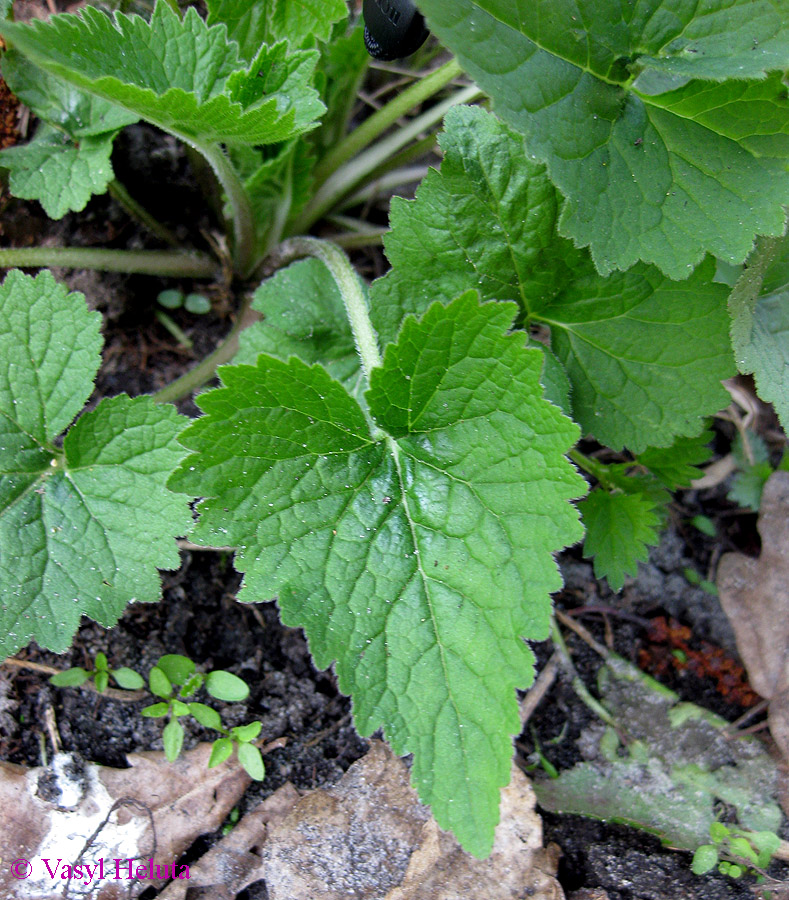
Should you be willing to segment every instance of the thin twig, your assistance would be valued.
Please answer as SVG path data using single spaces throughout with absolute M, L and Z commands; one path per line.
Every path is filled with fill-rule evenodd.
M 554 682 L 560 667 L 561 659 L 557 650 L 552 655 L 534 683 L 519 704 L 519 710 L 522 728 L 527 724 L 530 718 Z
M 556 618 L 564 625 L 574 632 L 597 653 L 603 658 L 607 660 L 610 656 L 610 651 L 596 640 L 585 627 L 561 611 L 557 609 L 555 613 Z

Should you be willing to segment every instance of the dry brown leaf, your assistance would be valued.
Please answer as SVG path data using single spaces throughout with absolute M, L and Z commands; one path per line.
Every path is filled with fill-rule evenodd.
M 491 856 L 482 862 L 465 853 L 451 835 L 440 830 L 410 786 L 407 767 L 383 743 L 373 742 L 367 755 L 352 766 L 337 786 L 313 791 L 300 800 L 280 824 L 270 824 L 262 855 L 267 889 L 271 900 L 434 900 L 465 900 L 470 897 L 483 897 L 487 900 L 513 900 L 527 896 L 539 900 L 562 900 L 563 894 L 554 876 L 556 864 L 542 848 L 542 824 L 534 809 L 534 796 L 527 778 L 515 767 L 510 785 L 502 792 L 502 815 Z
M 211 769 L 206 768 L 212 745 L 202 744 L 170 764 L 161 753 L 149 752 L 129 755 L 129 769 L 113 769 L 89 763 L 69 754 L 57 754 L 50 767 L 29 769 L 0 762 L 0 895 L 11 900 L 48 900 L 62 897 L 69 878 L 62 878 L 64 866 L 78 863 L 92 867 L 93 875 L 83 870 L 81 878 L 71 878 L 68 897 L 83 900 L 120 900 L 163 882 L 144 877 L 127 893 L 135 878 L 127 879 L 127 863 L 117 868 L 114 860 L 134 860 L 135 869 L 152 858 L 155 865 L 173 864 L 198 835 L 218 828 L 251 781 L 237 763 L 229 762 Z M 14 860 L 29 860 L 29 866 L 20 865 L 16 873 L 31 872 L 27 878 L 13 878 L 12 870 Z
M 785 757 L 789 760 L 789 472 L 778 471 L 769 478 L 763 490 L 758 526 L 762 541 L 762 551 L 758 560 L 739 553 L 725 554 L 719 562 L 717 582 L 721 603 L 734 629 L 739 653 L 748 672 L 751 685 L 763 697 L 770 700 L 769 715 L 771 733 Z

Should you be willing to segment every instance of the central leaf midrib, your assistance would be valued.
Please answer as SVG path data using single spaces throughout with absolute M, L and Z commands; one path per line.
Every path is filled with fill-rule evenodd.
M 421 553 L 418 542 L 414 524 L 409 508 L 405 481 L 402 470 L 399 445 L 393 437 L 387 436 L 386 443 L 394 462 L 401 494 L 403 507 L 412 541 L 417 570 L 422 582 L 425 598 L 430 615 L 436 642 L 439 652 L 444 679 L 447 689 L 447 695 L 452 706 L 458 723 L 463 720 L 453 695 L 444 648 L 441 641 L 436 617 L 428 586 L 428 578 L 422 567 Z M 461 742 L 464 743 L 464 737 L 461 731 L 458 736 Z

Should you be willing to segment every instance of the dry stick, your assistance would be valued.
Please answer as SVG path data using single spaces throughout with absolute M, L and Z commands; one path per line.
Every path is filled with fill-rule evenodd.
M 522 729 L 527 724 L 530 718 L 556 679 L 561 663 L 561 658 L 559 652 L 555 651 L 539 675 L 533 686 L 519 703 L 519 711 Z
M 128 691 L 108 687 L 102 692 L 98 692 L 92 680 L 77 687 L 90 690 L 100 695 L 124 702 L 135 702 L 148 696 L 147 692 L 143 690 Z M 60 674 L 62 670 L 47 665 L 11 657 L 3 661 L 0 666 L 8 665 L 16 668 L 34 671 L 50 676 Z
M 557 609 L 555 613 L 556 618 L 564 625 L 573 631 L 586 643 L 599 654 L 602 658 L 607 660 L 610 656 L 610 651 L 598 642 L 585 627 L 561 611 Z

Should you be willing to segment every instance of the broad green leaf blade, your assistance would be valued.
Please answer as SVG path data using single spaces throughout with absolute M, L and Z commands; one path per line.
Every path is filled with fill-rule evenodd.
M 573 386 L 572 402 L 574 417 L 584 429 L 609 447 L 640 453 L 648 447 L 668 447 L 677 436 L 693 437 L 699 432 L 701 418 L 727 405 L 728 395 L 720 382 L 734 374 L 734 361 L 727 335 L 726 286 L 711 282 L 715 262 L 709 258 L 686 282 L 672 282 L 655 269 L 643 266 L 603 279 L 594 273 L 578 278 L 534 319 L 551 325 L 551 346 L 567 371 Z
M 679 89 L 651 97 L 650 102 L 684 119 L 692 120 L 717 133 L 731 139 L 755 156 L 782 158 L 789 156 L 789 100 L 781 73 L 776 73 L 761 81 L 732 81 L 721 83 L 702 81 L 693 81 Z
M 264 319 L 241 332 L 239 350 L 234 359 L 234 363 L 254 364 L 259 354 L 264 353 L 286 360 L 293 355 L 310 365 L 322 361 L 330 375 L 352 389 L 360 378 L 360 364 L 341 296 L 334 280 L 323 263 L 315 259 L 307 259 L 292 264 L 261 284 L 254 295 L 253 308 L 263 314 Z
M 546 383 L 553 399 L 602 442 L 636 451 L 652 446 L 671 444 L 677 435 L 695 435 L 700 429 L 699 417 L 713 414 L 728 401 L 719 381 L 733 374 L 733 361 L 727 333 L 724 284 L 709 284 L 715 267 L 709 260 L 686 282 L 672 283 L 656 269 L 642 266 L 607 279 L 598 275 L 587 255 L 555 232 L 559 201 L 543 167 L 527 160 L 522 138 L 494 116 L 477 108 L 456 108 L 447 113 L 441 144 L 445 153 L 440 172 L 431 172 L 419 187 L 415 201 L 392 203 L 392 229 L 384 244 L 393 269 L 371 286 L 371 316 L 383 342 L 394 340 L 403 315 L 422 312 L 435 299 L 447 302 L 465 288 L 480 289 L 484 299 L 515 299 L 522 309 L 518 324 L 540 326 L 556 355 L 546 357 Z M 567 402 L 567 378 L 573 400 Z
M 728 127 L 720 134 L 710 113 L 720 98 L 697 93 L 691 111 L 662 109 L 656 96 L 633 88 L 631 74 L 649 66 L 658 74 L 697 80 L 761 80 L 766 73 L 785 69 L 789 60 L 789 4 L 784 0 L 712 0 L 702 7 L 665 0 L 644 0 L 627 6 L 616 0 L 455 0 L 426 0 L 420 5 L 434 31 L 493 100 L 498 113 L 526 136 L 530 153 L 546 163 L 551 178 L 565 197 L 559 231 L 580 246 L 588 246 L 600 272 L 629 268 L 639 260 L 655 264 L 673 278 L 685 278 L 707 251 L 734 264 L 745 260 L 756 234 L 780 235 L 783 228 L 783 206 L 789 202 L 789 176 L 782 160 L 753 155 L 750 139 L 740 143 Z M 786 111 L 767 126 L 769 135 L 785 133 Z
M 179 560 L 174 538 L 189 531 L 190 517 L 185 499 L 167 491 L 163 483 L 184 454 L 175 439 L 185 420 L 173 408 L 155 404 L 148 396 L 132 399 L 121 396 L 104 401 L 94 410 L 83 416 L 64 438 L 64 458 L 53 456 L 52 463 L 40 468 L 35 483 L 0 513 L 0 651 L 9 656 L 32 639 L 55 652 L 65 652 L 84 613 L 106 626 L 114 624 L 128 603 L 159 600 L 161 589 L 157 568 L 177 568 Z
M 583 550 L 584 556 L 594 558 L 594 571 L 597 578 L 606 578 L 614 591 L 619 591 L 623 587 L 625 575 L 635 575 L 639 561 L 645 561 L 648 556 L 648 546 L 656 545 L 659 540 L 660 517 L 655 510 L 655 503 L 649 498 L 641 494 L 610 493 L 598 488 L 579 504 L 586 533 Z
M 255 365 L 221 369 L 224 387 L 199 398 L 205 414 L 181 436 L 193 453 L 170 480 L 178 490 L 199 486 L 204 496 L 196 539 L 238 546 L 237 565 L 246 574 L 241 597 L 254 601 L 278 594 L 285 622 L 305 627 L 318 666 L 336 661 L 341 689 L 353 696 L 356 725 L 365 735 L 382 726 L 398 753 L 414 752 L 414 783 L 442 826 L 453 829 L 470 853 L 489 853 L 497 818 L 499 788 L 509 780 L 512 735 L 520 729 L 514 690 L 531 682 L 532 657 L 522 638 L 544 638 L 549 633 L 550 593 L 562 584 L 552 554 L 581 537 L 577 514 L 568 501 L 584 493 L 584 483 L 563 456 L 577 438 L 577 428 L 541 395 L 542 354 L 523 347 L 524 335 L 506 335 L 516 308 L 513 304 L 479 304 L 475 294 L 467 294 L 446 307 L 434 303 L 421 320 L 407 319 L 397 344 L 389 347 L 367 395 L 371 413 L 388 437 L 373 436 L 363 410 L 325 371 L 293 357 L 287 363 L 262 355 Z
M 188 531 L 190 520 L 186 501 L 165 490 L 164 480 L 184 454 L 174 440 L 184 421 L 172 408 L 157 406 L 148 398 L 113 398 L 82 417 L 66 435 L 62 452 L 52 444 L 87 400 L 100 359 L 100 315 L 88 311 L 80 294 L 68 294 L 46 271 L 34 279 L 14 270 L 0 288 L 0 652 L 9 656 L 32 639 L 57 652 L 64 652 L 84 612 L 105 625 L 114 624 L 128 601 L 159 599 L 160 587 L 156 567 L 173 567 L 179 563 L 173 537 Z
M 116 131 L 137 121 L 137 116 L 98 97 L 79 91 L 71 85 L 39 68 L 13 49 L 9 49 L 2 57 L 2 74 L 13 93 L 41 119 L 57 127 L 74 138 L 101 135 Z
M 32 142 L 0 150 L 0 165 L 9 169 L 9 189 L 13 196 L 30 200 L 38 200 L 49 217 L 58 220 L 71 211 L 82 211 L 92 196 L 105 193 L 114 176 L 110 159 L 114 133 L 83 137 L 75 141 L 61 131 L 41 123 Z
M 44 449 L 69 425 L 88 399 L 99 364 L 102 342 L 100 334 L 101 315 L 88 310 L 83 295 L 69 292 L 46 270 L 33 278 L 13 269 L 6 277 L 0 289 L 0 407 L 5 425 Z M 25 465 L 19 456 L 4 457 L 9 466 Z M 3 455 L 11 449 L 4 439 Z
M 557 236 L 555 228 L 561 202 L 543 167 L 529 160 L 523 138 L 492 115 L 477 107 L 454 107 L 445 116 L 445 132 L 438 138 L 444 154 L 440 172 L 430 171 L 418 189 L 414 202 L 393 198 L 390 215 L 391 231 L 385 239 L 385 249 L 393 269 L 371 287 L 371 311 L 376 328 L 384 344 L 395 339 L 404 316 L 409 313 L 421 314 L 436 298 L 446 302 L 471 287 L 479 291 L 482 299 L 515 300 L 527 313 L 536 302 L 556 295 L 572 276 L 572 268 L 587 258 L 569 242 Z
M 347 17 L 348 11 L 345 0 L 261 0 L 252 4 L 247 0 L 208 0 L 208 24 L 223 23 L 227 26 L 229 38 L 239 44 L 241 57 L 251 60 L 255 56 L 261 44 L 271 44 L 287 39 L 293 47 L 302 46 L 308 38 L 314 37 L 324 41 L 328 40 L 333 24 Z
M 206 142 L 265 144 L 286 140 L 307 129 L 323 108 L 309 82 L 318 55 L 313 52 L 299 52 L 286 58 L 284 46 L 261 49 L 252 66 L 239 59 L 237 44 L 228 41 L 224 26 L 209 28 L 191 7 L 181 21 L 164 0 L 159 0 L 150 23 L 134 15 L 116 14 L 114 19 L 92 7 L 85 7 L 79 16 L 64 14 L 26 25 L 0 22 L 2 34 L 35 64 L 77 88 L 104 99 L 176 135 Z M 264 97 L 264 84 L 277 87 Z

